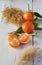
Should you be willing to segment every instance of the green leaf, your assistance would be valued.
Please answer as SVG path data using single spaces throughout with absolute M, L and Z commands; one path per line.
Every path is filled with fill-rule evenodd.
M 22 33 L 23 32 L 22 27 L 19 27 L 16 31 L 10 32 L 13 33 Z
M 33 12 L 36 17 L 42 18 L 42 14 L 41 16 L 38 12 Z
M 32 36 L 35 36 L 37 33 L 38 32 L 34 32 L 29 34 Z
M 18 37 L 19 35 L 19 33 L 13 33 L 16 34 Z
M 23 33 L 22 27 L 20 27 L 13 33 L 16 34 L 18 37 L 19 35 L 19 34 Z
M 42 28 L 37 27 L 35 30 L 42 30 Z
M 20 27 L 14 32 L 18 33 L 22 33 L 23 32 L 22 27 Z
M 37 28 L 38 24 L 38 18 L 35 18 L 33 22 L 35 29 Z
M 17 35 L 17 36 L 22 33 L 23 33 L 22 27 L 19 27 L 17 30 L 10 33 L 8 34 L 12 34 L 12 33 Z

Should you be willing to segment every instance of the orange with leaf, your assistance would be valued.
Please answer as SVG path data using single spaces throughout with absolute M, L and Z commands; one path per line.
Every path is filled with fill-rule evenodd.
M 42 28 L 39 28 L 38 25 L 38 17 L 42 18 L 42 17 L 39 13 L 35 12 L 27 11 L 29 12 L 25 12 L 23 16 L 24 20 L 24 22 L 21 27 L 17 30 L 16 30 L 14 34 L 12 33 L 13 34 L 8 34 L 8 41 L 10 46 L 16 48 L 20 46 L 21 44 L 25 44 L 29 43 L 30 39 L 31 39 L 30 36 L 31 33 L 34 32 L 34 34 L 31 35 L 35 35 L 35 34 L 34 30 L 42 30 Z M 36 18 L 34 20 L 34 16 L 35 14 Z M 21 23 L 20 22 L 20 24 L 21 24 Z M 18 36 L 17 37 L 17 35 L 18 35 Z

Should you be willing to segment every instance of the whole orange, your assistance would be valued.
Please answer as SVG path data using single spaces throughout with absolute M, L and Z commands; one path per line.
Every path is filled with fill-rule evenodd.
M 22 26 L 22 30 L 26 33 L 30 33 L 34 31 L 34 26 L 32 22 L 28 21 L 24 22 Z
M 29 21 L 33 21 L 34 20 L 34 16 L 32 12 L 25 12 L 23 16 L 24 20 Z

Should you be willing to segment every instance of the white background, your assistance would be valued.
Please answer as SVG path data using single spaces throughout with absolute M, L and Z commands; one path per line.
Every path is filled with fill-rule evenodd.
M 0 0 L 0 65 L 15 65 L 15 56 L 17 59 L 18 54 L 19 56 L 20 51 L 29 46 L 30 45 L 31 45 L 32 42 L 30 42 L 30 44 L 28 44 L 25 46 L 15 49 L 8 46 L 7 37 L 7 35 L 8 33 L 17 29 L 17 27 L 11 24 L 7 24 L 5 23 L 3 22 L 5 21 L 1 20 L 1 16 L 3 8 L 9 6 L 13 7 L 12 6 L 22 9 L 23 11 L 27 11 L 28 9 L 28 2 L 30 4 L 30 8 L 32 11 L 32 1 L 30 0 L 10 0 L 14 2 L 11 2 L 7 0 Z M 35 65 L 42 65 L 42 31 L 38 31 L 38 33 L 36 37 L 34 39 L 35 42 L 34 42 L 36 46 L 39 46 L 41 50 L 38 55 L 38 56 L 35 61 L 34 64 Z M 33 10 L 39 12 L 41 15 L 42 13 L 42 0 L 34 0 L 33 5 Z M 42 20 L 39 20 L 39 24 L 42 28 Z M 32 65 L 32 63 L 30 64 Z

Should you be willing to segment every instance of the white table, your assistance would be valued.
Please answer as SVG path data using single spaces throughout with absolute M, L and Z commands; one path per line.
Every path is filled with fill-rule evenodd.
M 7 2 L 7 0 L 5 1 L 4 0 L 0 0 L 0 65 L 14 65 L 14 62 L 15 62 L 15 56 L 18 56 L 20 52 L 20 50 L 22 50 L 25 47 L 26 49 L 27 45 L 23 47 L 22 47 L 22 49 L 21 49 L 21 47 L 17 49 L 15 49 L 8 46 L 8 42 L 7 42 L 7 34 L 8 34 L 8 32 L 10 32 L 16 29 L 17 29 L 16 26 L 14 26 L 10 24 L 10 25 L 5 24 L 3 21 L 1 21 L 1 12 L 5 6 L 6 7 L 6 6 L 11 6 L 9 5 L 9 2 Z M 39 46 L 41 50 L 41 51 L 38 53 L 41 54 L 40 56 L 37 57 L 37 59 L 35 60 L 34 65 L 42 65 L 42 31 L 38 31 L 38 33 L 34 40 L 35 41 L 35 45 Z M 23 11 L 27 11 L 28 10 L 27 4 L 28 4 L 28 1 L 29 1 L 30 4 L 30 8 L 32 10 L 32 1 L 31 0 L 13 0 L 12 7 L 14 5 L 14 7 L 17 7 L 23 10 Z M 41 0 L 34 0 L 33 9 L 34 11 L 38 11 L 40 14 L 42 14 L 42 1 Z M 39 22 L 40 26 L 42 26 L 42 21 L 39 21 L 40 23 Z M 30 44 L 28 46 L 31 45 L 31 41 Z M 32 65 L 32 63 L 30 65 Z M 11 2 L 10 2 L 11 3 Z M 8 3 L 8 4 L 7 3 Z

